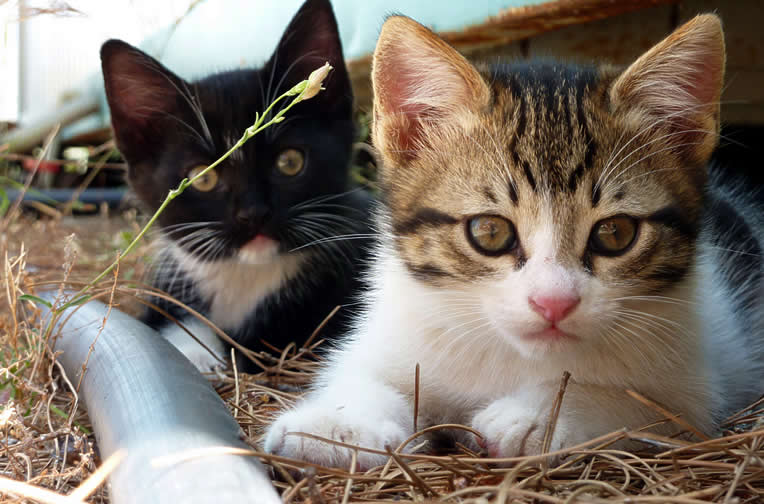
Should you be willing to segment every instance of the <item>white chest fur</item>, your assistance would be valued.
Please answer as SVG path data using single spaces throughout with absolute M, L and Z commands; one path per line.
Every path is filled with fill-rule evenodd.
M 246 257 L 236 257 L 216 262 L 201 262 L 175 245 L 164 242 L 166 252 L 170 254 L 184 274 L 188 276 L 200 294 L 210 302 L 210 312 L 208 316 L 213 322 L 224 330 L 237 328 L 245 321 L 247 317 L 265 298 L 279 290 L 285 282 L 296 275 L 304 259 L 302 255 L 274 255 L 271 261 L 260 263 L 247 262 Z

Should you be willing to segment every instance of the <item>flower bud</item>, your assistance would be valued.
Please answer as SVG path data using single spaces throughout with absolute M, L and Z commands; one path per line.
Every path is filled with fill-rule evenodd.
M 324 89 L 321 85 L 328 74 L 333 68 L 327 61 L 323 66 L 313 71 L 308 77 L 307 84 L 302 93 L 297 99 L 297 102 L 306 100 L 312 98 L 320 91 Z

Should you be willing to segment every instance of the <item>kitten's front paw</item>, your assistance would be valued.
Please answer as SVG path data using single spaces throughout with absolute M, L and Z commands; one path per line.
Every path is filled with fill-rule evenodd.
M 353 445 L 385 451 L 385 445 L 395 449 L 406 438 L 406 432 L 397 422 L 361 412 L 353 412 L 340 408 L 335 408 L 319 405 L 304 404 L 295 409 L 284 413 L 271 425 L 265 437 L 264 451 L 291 458 L 300 459 L 324 466 L 349 469 L 352 459 L 352 450 L 317 440 L 294 434 L 298 432 L 311 434 Z M 357 460 L 357 470 L 364 470 L 384 464 L 388 456 L 358 451 Z
M 494 402 L 475 416 L 471 425 L 485 436 L 484 442 L 480 443 L 482 447 L 486 449 L 490 457 L 497 458 L 536 455 L 542 452 L 545 432 L 549 416 L 549 411 L 526 404 L 511 398 L 504 398 Z M 571 446 L 577 442 L 563 415 L 559 415 L 549 451 L 556 451 L 566 447 Z M 558 457 L 552 457 L 552 463 L 560 462 Z

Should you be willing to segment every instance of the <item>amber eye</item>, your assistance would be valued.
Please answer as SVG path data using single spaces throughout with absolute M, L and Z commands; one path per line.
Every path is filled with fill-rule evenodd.
M 601 220 L 595 224 L 592 230 L 589 242 L 590 249 L 594 252 L 603 255 L 618 255 L 625 252 L 633 242 L 637 234 L 638 224 L 637 220 L 629 216 L 616 216 Z
M 217 186 L 219 177 L 214 168 L 213 168 L 197 179 L 192 182 L 192 187 L 201 192 L 209 192 Z M 191 171 L 187 174 L 190 181 L 208 167 L 204 165 L 199 165 L 190 170 Z
M 467 222 L 467 232 L 468 238 L 473 247 L 479 252 L 485 255 L 499 255 L 509 250 L 515 246 L 516 242 L 516 233 L 513 225 L 510 221 L 498 216 L 485 215 L 473 217 Z
M 301 172 L 304 166 L 304 156 L 298 149 L 286 149 L 279 154 L 276 162 L 276 166 L 281 173 L 288 176 L 294 176 Z

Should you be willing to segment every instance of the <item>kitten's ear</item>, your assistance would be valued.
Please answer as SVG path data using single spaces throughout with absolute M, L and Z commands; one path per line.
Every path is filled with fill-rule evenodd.
M 401 16 L 394 16 L 387 19 L 382 28 L 373 57 L 372 80 L 374 95 L 374 142 L 383 154 L 396 162 L 404 162 L 417 156 L 417 151 L 426 144 L 425 133 L 436 129 L 441 121 L 445 123 L 462 112 L 477 110 L 490 102 L 490 90 L 478 71 L 459 53 L 430 30 L 409 18 Z
M 346 113 L 348 118 L 352 112 L 353 93 L 345 63 L 337 22 L 329 0 L 306 0 L 291 20 L 273 54 L 264 67 L 266 75 L 272 74 L 272 86 L 282 85 L 271 91 L 273 98 L 288 89 L 293 85 L 307 78 L 312 71 L 329 62 L 333 69 L 323 84 L 324 90 L 307 103 L 321 103 L 329 105 L 339 113 Z
M 715 15 L 707 14 L 698 16 L 686 23 L 643 55 L 619 76 L 610 91 L 612 101 L 618 108 L 623 107 L 644 114 L 645 128 L 653 124 L 655 128 L 666 132 L 666 138 L 690 160 L 702 163 L 707 161 L 717 143 L 719 126 L 720 98 L 724 78 L 725 52 L 724 38 L 720 19 Z
M 161 145 L 164 139 L 163 133 L 168 130 L 161 125 L 166 119 L 178 113 L 181 90 L 185 83 L 153 58 L 136 48 L 120 40 L 109 40 L 102 45 L 101 52 L 102 69 L 107 100 L 110 108 L 113 128 L 117 146 L 129 163 L 135 163 L 154 153 L 156 148 Z

